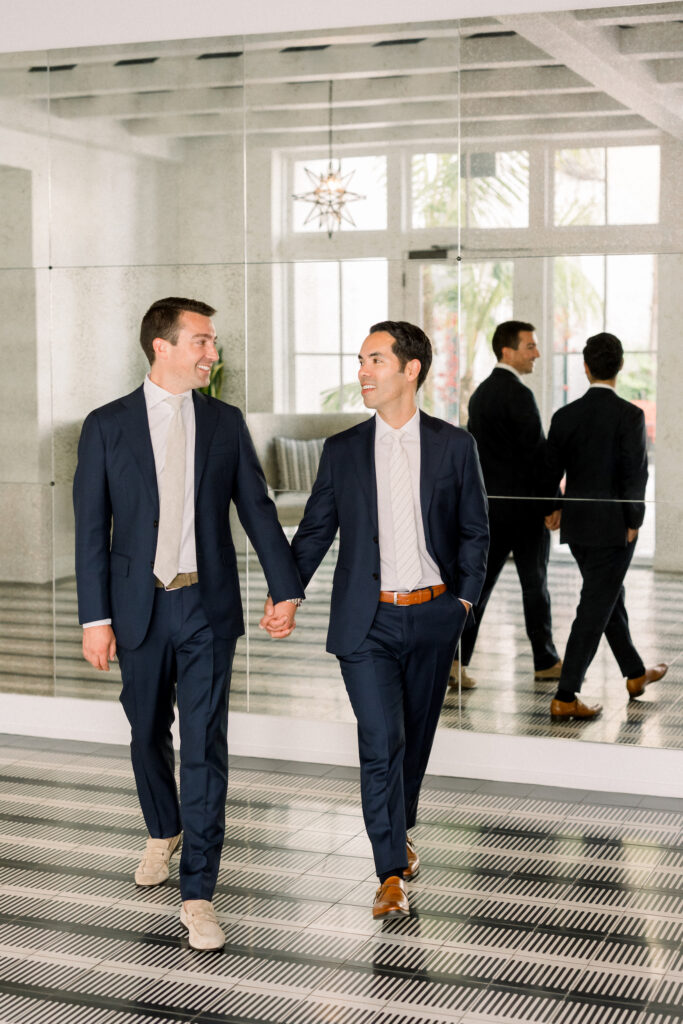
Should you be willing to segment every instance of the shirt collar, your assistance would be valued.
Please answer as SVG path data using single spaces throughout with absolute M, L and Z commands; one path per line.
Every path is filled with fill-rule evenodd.
M 147 408 L 150 409 L 158 405 L 170 397 L 172 397 L 171 393 L 167 391 L 151 381 L 149 374 L 146 374 L 143 384 L 143 390 L 146 402 Z M 192 393 L 192 388 L 182 393 L 183 398 L 191 397 Z
M 415 413 L 407 423 L 397 430 L 385 422 L 379 414 L 376 414 L 376 440 L 382 440 L 396 434 L 400 431 L 410 440 L 419 440 L 420 434 L 420 422 L 419 409 L 416 408 Z
M 589 385 L 589 389 L 594 388 L 598 388 L 605 389 L 611 391 L 615 391 L 614 387 L 611 385 L 599 382 L 594 382 Z
M 508 371 L 512 373 L 521 381 L 522 377 L 516 369 L 510 365 L 500 361 L 496 363 L 495 368 L 499 368 Z

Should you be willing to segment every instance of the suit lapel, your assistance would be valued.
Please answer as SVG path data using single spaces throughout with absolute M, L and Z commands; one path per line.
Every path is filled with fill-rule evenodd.
M 119 402 L 122 408 L 118 415 L 122 431 L 147 487 L 157 514 L 159 509 L 159 500 L 155 464 L 143 387 L 141 386 Z
M 194 476 L 194 497 L 196 506 L 199 487 L 206 463 L 211 441 L 217 425 L 217 411 L 214 405 L 208 402 L 205 396 L 194 390 L 192 395 L 195 415 L 195 453 Z
M 426 545 L 433 557 L 433 547 L 431 541 L 429 529 L 429 511 L 433 494 L 435 480 L 438 478 L 439 469 L 444 455 L 445 445 L 441 436 L 441 426 L 440 421 L 427 416 L 421 410 L 420 415 L 420 500 Z
M 355 433 L 351 439 L 352 454 L 356 470 L 356 479 L 365 497 L 374 529 L 376 530 L 378 522 L 377 501 L 377 491 L 374 448 L 375 444 L 375 416 L 358 425 Z

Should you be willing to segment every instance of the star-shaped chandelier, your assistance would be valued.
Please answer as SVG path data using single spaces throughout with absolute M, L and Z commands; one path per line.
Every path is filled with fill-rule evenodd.
M 328 166 L 326 170 L 319 173 L 303 168 L 313 188 L 309 191 L 293 195 L 294 199 L 312 204 L 304 223 L 306 225 L 317 220 L 317 227 L 327 230 L 328 239 L 332 237 L 333 231 L 340 228 L 343 221 L 355 227 L 355 223 L 346 204 L 367 198 L 365 196 L 350 190 L 348 186 L 355 172 L 342 173 L 341 161 L 334 162 L 332 156 L 332 81 L 329 81 L 329 102 Z

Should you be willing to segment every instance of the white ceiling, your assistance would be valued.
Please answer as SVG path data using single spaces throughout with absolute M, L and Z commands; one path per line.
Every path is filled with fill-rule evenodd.
M 409 21 L 414 19 L 419 9 L 414 0 L 346 0 L 342 3 L 327 4 L 314 0 L 226 0 L 119 0 L 69 0 L 60 4 L 49 0 L 0 0 L 1 21 L 0 52 L 83 46 L 99 46 L 113 43 L 177 39 L 204 36 L 277 32 Z M 559 10 L 566 7 L 566 0 L 477 0 L 478 15 Z M 473 12 L 472 0 L 421 0 L 418 17 L 424 21 L 467 17 Z M 624 0 L 609 0 L 604 6 L 624 6 Z M 577 8 L 595 6 L 584 0 L 571 5 Z
M 683 140 L 683 0 L 666 3 L 604 7 L 565 12 L 470 17 L 459 21 L 435 21 L 243 37 L 237 36 L 61 50 L 47 55 L 22 53 L 0 56 L 0 120 L 17 119 L 17 109 L 39 117 L 52 114 L 51 130 L 89 137 L 113 126 L 132 141 L 163 143 L 189 137 L 242 135 L 243 130 L 254 145 L 310 147 L 326 146 L 329 128 L 329 90 L 331 81 L 335 147 L 453 140 L 457 121 L 462 141 L 475 145 L 541 139 L 643 141 L 665 133 Z

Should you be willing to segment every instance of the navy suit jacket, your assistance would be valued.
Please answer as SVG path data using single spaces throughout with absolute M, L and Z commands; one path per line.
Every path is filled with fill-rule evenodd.
M 566 473 L 565 499 L 591 499 L 569 501 L 562 503 L 561 542 L 589 546 L 626 546 L 628 528 L 638 529 L 644 520 L 645 510 L 644 498 L 648 474 L 645 421 L 643 411 L 632 403 L 620 398 L 612 388 L 589 388 L 582 397 L 559 409 L 552 417 L 547 444 L 548 487 L 554 489 Z
M 155 588 L 153 570 L 158 532 L 159 502 L 155 466 L 143 387 L 90 413 L 82 427 L 74 485 L 74 503 L 76 527 L 76 572 L 80 623 L 110 618 L 119 645 L 134 650 L 144 639 L 150 622 Z M 195 506 L 195 533 L 200 595 L 205 613 L 214 633 L 226 639 L 244 633 L 236 555 L 229 524 L 229 511 L 231 499 L 263 567 L 274 602 L 303 595 L 301 583 L 242 415 L 239 409 L 193 391 L 196 432 L 194 476 Z
M 377 610 L 380 588 L 380 562 L 375 461 L 375 417 L 327 439 L 324 446 L 317 477 L 292 546 L 302 581 L 306 587 L 339 530 L 339 553 L 333 581 L 327 651 L 343 657 L 359 648 L 369 631 Z M 438 566 L 444 582 L 453 594 L 475 604 L 480 594 L 485 575 L 488 540 L 487 503 L 474 439 L 465 431 L 420 412 L 421 465 L 420 478 L 421 505 L 427 550 Z
M 468 408 L 469 421 L 468 428 L 475 438 L 488 495 L 529 498 L 543 495 L 545 442 L 540 415 L 533 393 L 515 374 L 506 369 L 495 367 L 489 376 L 479 385 L 470 398 Z

